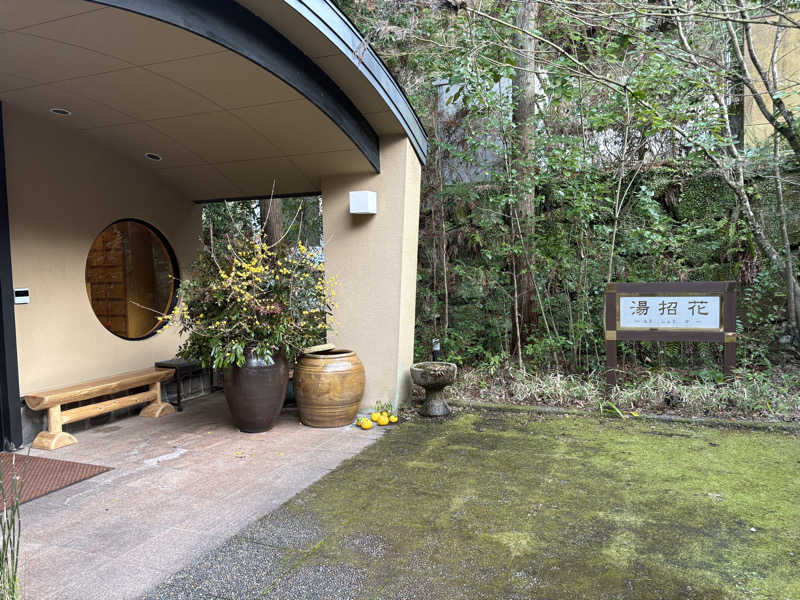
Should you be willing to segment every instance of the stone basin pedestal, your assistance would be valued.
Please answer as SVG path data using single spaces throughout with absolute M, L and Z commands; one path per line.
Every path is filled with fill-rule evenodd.
M 457 368 L 453 363 L 433 361 L 413 364 L 410 368 L 410 372 L 413 382 L 426 390 L 426 400 L 419 410 L 420 415 L 433 417 L 450 415 L 451 410 L 442 396 L 444 388 L 452 384 L 455 380 Z

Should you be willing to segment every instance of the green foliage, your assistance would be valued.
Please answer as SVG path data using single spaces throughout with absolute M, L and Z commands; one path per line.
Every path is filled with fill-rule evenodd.
M 260 226 L 260 208 L 258 200 L 242 200 L 244 201 L 217 202 L 204 205 L 202 215 L 204 241 L 209 244 L 209 236 L 213 233 L 219 240 L 225 240 L 229 236 L 236 236 L 242 230 L 257 232 Z M 308 247 L 320 246 L 322 233 L 322 215 L 319 197 L 282 198 L 282 216 L 286 241 L 302 242 Z
M 210 234 L 195 263 L 193 277 L 181 283 L 179 304 L 169 318 L 179 324 L 181 333 L 188 336 L 178 352 L 181 357 L 199 359 L 204 365 L 219 368 L 234 365 L 243 366 L 249 352 L 270 361 L 276 353 L 284 353 L 291 361 L 302 348 L 318 343 L 327 329 L 335 280 L 324 281 L 324 267 L 319 254 L 300 243 L 270 249 L 248 228 L 240 226 L 235 235 L 228 234 L 222 239 Z
M 724 156 L 730 143 L 719 107 L 709 100 L 709 85 L 725 85 L 724 77 L 696 64 L 681 46 L 673 28 L 643 30 L 641 15 L 632 10 L 589 27 L 570 14 L 580 3 L 564 3 L 559 11 L 542 4 L 536 35 L 562 47 L 585 67 L 541 42 L 535 56 L 546 75 L 538 80 L 535 117 L 524 124 L 513 119 L 520 95 L 508 96 L 494 86 L 503 77 L 513 78 L 519 61 L 513 30 L 468 12 L 436 10 L 436 3 L 349 0 L 341 5 L 373 41 L 406 88 L 432 139 L 425 173 L 421 209 L 415 358 L 429 358 L 432 338 L 441 339 L 443 358 L 466 365 L 486 365 L 495 370 L 520 354 L 528 366 L 574 372 L 598 369 L 604 355 L 603 292 L 606 281 L 738 280 L 740 295 L 740 364 L 772 365 L 786 358 L 776 343 L 787 324 L 780 274 L 764 266 L 730 189 L 709 162 L 706 153 Z M 716 368 L 721 358 L 720 348 L 712 344 L 620 344 L 623 362 L 658 367 Z M 775 204 L 764 150 L 747 151 L 751 196 L 765 207 Z M 716 23 L 693 21 L 692 40 L 699 52 L 718 53 L 727 47 L 726 34 Z M 431 81 L 442 78 L 460 86 L 448 103 L 455 115 L 439 113 Z M 519 3 L 483 2 L 479 9 L 498 19 L 513 22 Z M 514 324 L 524 295 L 530 297 L 518 346 Z M 460 182 L 447 175 L 465 170 L 484 176 Z M 575 77 L 591 68 L 607 79 Z M 794 217 L 793 241 L 800 241 L 800 222 Z M 766 225 L 772 238 L 777 239 L 774 219 Z
M 601 414 L 605 411 L 613 411 L 613 414 L 620 418 L 625 418 L 624 414 L 620 410 L 612 401 L 608 400 L 600 400 L 599 403 L 599 409 Z
M 259 229 L 258 210 L 258 201 L 253 200 L 234 202 L 217 202 L 204 205 L 202 211 L 203 241 L 206 246 L 210 246 L 213 238 L 218 241 L 226 241 L 230 238 L 234 238 L 246 232 L 249 235 L 255 235 Z
M 739 331 L 740 355 L 743 365 L 755 367 L 769 367 L 775 362 L 780 362 L 780 347 L 778 341 L 783 332 L 784 328 L 781 318 L 785 307 L 786 295 L 782 274 L 777 272 L 774 268 L 766 267 L 756 272 L 753 277 L 752 284 L 745 289 L 738 312 L 737 325 Z
M 392 414 L 395 412 L 392 403 L 388 401 L 384 402 L 376 402 L 375 407 L 373 412 L 381 413 L 382 412 L 386 412 Z

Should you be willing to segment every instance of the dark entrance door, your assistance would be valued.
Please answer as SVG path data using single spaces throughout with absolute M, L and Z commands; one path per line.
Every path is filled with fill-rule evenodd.
M 3 122 L 3 106 L 0 101 L 0 431 L 3 449 L 7 450 L 19 447 L 22 443 L 21 410 L 19 392 L 19 382 L 14 309 L 15 311 L 10 244 L 10 230 L 6 178 L 6 170 Z

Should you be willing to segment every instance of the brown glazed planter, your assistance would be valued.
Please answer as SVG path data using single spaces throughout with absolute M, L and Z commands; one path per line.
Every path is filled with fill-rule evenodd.
M 314 427 L 339 427 L 353 424 L 363 395 L 365 380 L 365 372 L 361 362 L 354 351 L 340 349 L 303 353 L 294 371 L 294 390 L 302 424 Z
M 225 370 L 224 391 L 235 426 L 245 433 L 256 433 L 269 430 L 282 409 L 289 377 L 287 360 L 283 354 L 274 356 L 275 364 L 269 365 L 262 359 L 249 354 L 243 367 L 229 367 Z

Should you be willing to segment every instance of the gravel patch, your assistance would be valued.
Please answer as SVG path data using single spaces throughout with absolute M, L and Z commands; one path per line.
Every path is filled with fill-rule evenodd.
M 341 547 L 346 550 L 350 550 L 374 558 L 381 558 L 385 556 L 387 549 L 387 543 L 379 536 L 368 534 L 362 534 L 358 535 L 353 535 L 344 537 L 341 542 Z
M 146 600 L 198 599 L 204 600 L 208 598 L 242 600 L 261 598 L 266 588 L 281 575 L 286 553 L 260 544 L 253 543 L 237 535 L 213 551 L 205 555 L 194 565 L 176 574 L 161 586 L 146 596 Z
M 241 536 L 255 543 L 278 548 L 287 548 L 297 550 L 309 550 L 325 538 L 325 532 L 319 523 L 308 510 L 296 511 L 284 506 L 263 517 L 241 532 Z
M 362 597 L 362 592 L 366 592 L 366 586 L 369 578 L 367 570 L 345 565 L 324 563 L 315 565 L 306 565 L 294 570 L 287 576 L 275 584 L 264 597 L 265 600 L 352 600 Z M 367 594 L 370 598 L 373 594 Z

